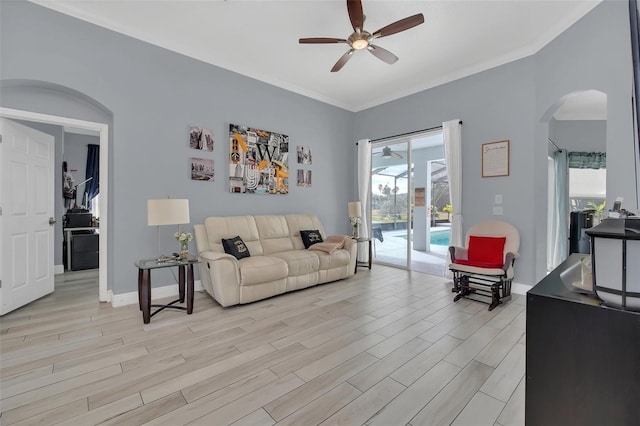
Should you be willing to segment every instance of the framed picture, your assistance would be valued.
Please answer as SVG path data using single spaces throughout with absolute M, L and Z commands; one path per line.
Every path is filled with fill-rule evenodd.
M 482 144 L 482 178 L 489 177 L 509 176 L 509 140 L 500 141 Z
M 191 180 L 204 181 L 214 181 L 214 160 L 209 159 L 197 158 L 191 158 Z
M 234 124 L 231 123 L 229 133 L 230 150 L 229 159 L 229 192 L 234 193 L 271 194 L 288 194 L 288 180 L 289 174 L 288 170 L 289 136 L 277 133 Z
M 307 164 L 311 165 L 312 161 L 311 148 L 309 147 L 298 146 L 297 149 L 297 160 L 298 164 Z
M 312 171 L 310 170 L 303 170 L 299 169 L 297 173 L 297 186 L 301 186 L 310 187 L 312 186 Z
M 213 131 L 209 129 L 205 128 L 195 127 L 190 127 L 190 148 L 194 149 L 198 149 L 213 152 L 214 146 Z

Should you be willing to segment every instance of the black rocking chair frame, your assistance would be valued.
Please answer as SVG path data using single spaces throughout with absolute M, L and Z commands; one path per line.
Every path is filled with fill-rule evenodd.
M 502 276 L 477 274 L 451 269 L 453 273 L 453 285 L 452 292 L 457 294 L 452 301 L 456 302 L 462 298 L 466 298 L 476 301 L 489 304 L 488 310 L 491 311 L 500 304 L 511 299 L 511 291 L 512 279 L 506 278 L 506 273 Z M 489 297 L 489 301 L 485 300 Z

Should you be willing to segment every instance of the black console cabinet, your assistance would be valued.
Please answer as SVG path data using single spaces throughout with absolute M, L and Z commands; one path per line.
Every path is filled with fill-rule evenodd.
M 601 306 L 595 296 L 580 294 L 570 288 L 570 282 L 579 277 L 579 264 L 584 255 L 574 254 L 527 293 L 526 350 L 526 393 L 525 420 L 527 426 L 542 425 L 640 425 L 640 314 Z
M 93 269 L 98 268 L 99 262 L 99 234 L 75 234 L 71 236 L 71 250 L 72 254 L 71 259 L 71 270 L 76 271 L 76 270 Z

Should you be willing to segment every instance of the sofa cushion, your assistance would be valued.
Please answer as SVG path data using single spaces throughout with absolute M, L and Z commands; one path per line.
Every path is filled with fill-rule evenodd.
M 348 251 L 343 249 L 340 249 L 330 254 L 322 251 L 313 251 L 313 253 L 316 253 L 319 259 L 320 263 L 320 270 L 327 270 L 341 267 L 350 264 L 350 255 Z
M 316 229 L 319 230 L 322 236 L 326 235 L 322 224 L 316 215 L 300 214 L 293 214 L 285 216 L 292 241 L 294 245 L 294 249 L 305 249 L 300 233 L 300 230 L 312 230 Z
M 320 262 L 318 256 L 312 252 L 304 250 L 291 250 L 293 251 L 281 252 L 272 254 L 271 256 L 281 258 L 287 263 L 289 276 L 296 276 L 313 273 L 319 270 L 320 266 Z
M 240 286 L 261 284 L 286 278 L 288 274 L 288 268 L 287 264 L 283 259 L 271 256 L 254 256 L 245 258 L 239 260 L 240 270 Z
M 242 239 L 238 236 L 228 239 L 222 239 L 222 243 L 225 253 L 232 255 L 238 260 L 243 258 L 250 257 L 250 253 L 247 247 Z
M 317 243 L 324 242 L 319 230 L 315 230 L 301 230 L 300 235 L 304 244 L 305 248 L 308 249 L 312 245 Z
M 213 251 L 224 252 L 221 240 L 235 237 L 240 236 L 249 250 L 252 256 L 263 255 L 263 251 L 255 220 L 253 216 L 230 216 L 228 217 L 208 217 L 205 222 L 209 250 Z
M 263 255 L 269 255 L 275 253 L 294 250 L 293 242 L 290 236 L 289 230 L 284 216 L 272 215 L 263 215 L 261 216 L 255 216 L 255 221 L 257 226 L 260 239 L 263 249 Z

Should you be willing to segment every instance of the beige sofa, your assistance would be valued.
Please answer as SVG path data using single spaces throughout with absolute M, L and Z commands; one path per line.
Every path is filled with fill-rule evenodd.
M 326 237 L 322 224 L 315 215 L 287 215 L 210 217 L 206 219 L 204 224 L 194 225 L 197 250 L 200 261 L 200 277 L 203 287 L 221 306 L 229 306 L 251 302 L 283 293 L 345 278 L 354 274 L 356 259 L 356 242 L 350 238 L 346 240 L 344 247 L 331 253 L 315 250 L 305 249 L 300 233 L 301 230 L 319 230 L 322 236 Z M 239 260 L 224 251 L 221 240 L 240 236 L 249 250 L 250 256 Z

